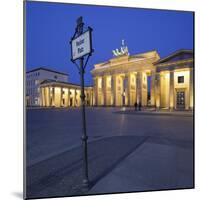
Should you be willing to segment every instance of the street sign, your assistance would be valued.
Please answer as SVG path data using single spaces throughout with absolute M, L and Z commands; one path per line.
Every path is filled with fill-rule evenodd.
M 91 53 L 92 52 L 91 37 L 91 29 L 88 29 L 88 30 L 79 36 L 73 39 L 72 42 L 72 46 L 71 44 L 72 50 L 72 60 L 75 61 L 75 60 L 80 58 Z
M 82 117 L 82 121 L 83 127 L 82 125 L 83 130 L 83 134 L 81 138 L 82 139 L 83 149 L 83 179 L 82 181 L 84 190 L 88 190 L 90 184 L 88 174 L 88 157 L 87 142 L 88 138 L 86 128 L 86 121 L 85 106 L 85 102 L 84 81 L 84 75 L 86 66 L 90 56 L 91 56 L 93 51 L 92 46 L 92 38 L 91 36 L 92 28 L 88 27 L 86 31 L 84 33 L 84 26 L 83 19 L 84 18 L 80 17 L 77 20 L 77 25 L 75 29 L 75 32 L 73 36 L 70 41 L 71 47 L 71 60 L 77 67 L 79 71 L 80 76 L 81 90 L 81 96 L 80 94 L 81 102 Z M 79 66 L 76 62 L 77 59 L 79 62 Z M 87 57 L 85 61 L 85 64 L 84 61 L 84 57 Z

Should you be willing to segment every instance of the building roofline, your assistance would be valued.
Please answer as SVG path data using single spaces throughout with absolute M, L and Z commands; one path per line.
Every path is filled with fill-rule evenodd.
M 47 68 L 42 67 L 38 67 L 38 68 L 33 69 L 26 72 L 26 73 L 30 73 L 35 71 L 42 70 L 51 72 L 56 73 L 63 75 L 67 75 L 68 77 L 69 74 L 62 72 L 61 72 Z
M 43 85 L 41 84 L 52 83 L 57 83 L 60 84 L 58 83 L 63 84 L 69 85 L 82 87 L 79 85 L 79 84 L 67 82 L 60 81 L 50 80 L 52 79 L 47 79 L 43 81 L 39 84 Z M 87 86 L 84 87 L 94 87 L 91 85 Z
M 156 49 L 152 49 L 154 50 L 151 50 L 139 53 L 130 55 L 129 57 L 132 58 L 133 57 L 134 59 L 135 56 L 142 55 L 154 52 L 158 54 L 159 55 L 158 51 Z
M 128 56 L 128 59 L 131 59 L 137 57 L 135 56 L 144 55 L 150 53 L 151 53 L 155 52 L 160 58 L 160 56 L 157 50 L 155 49 L 147 51 L 144 52 L 131 55 Z M 93 65 L 95 66 L 99 66 L 100 67 L 108 64 L 112 61 L 111 60 L 117 59 L 119 57 L 115 57 L 111 58 L 107 61 L 101 62 Z M 91 71 L 95 70 L 95 69 L 94 67 Z
M 195 52 L 191 49 L 181 49 L 177 50 L 171 53 L 167 56 L 164 57 L 160 59 L 154 63 L 152 64 L 156 64 L 154 65 L 159 64 L 162 62 L 166 61 L 170 58 L 180 53 L 184 52 L 193 54 Z

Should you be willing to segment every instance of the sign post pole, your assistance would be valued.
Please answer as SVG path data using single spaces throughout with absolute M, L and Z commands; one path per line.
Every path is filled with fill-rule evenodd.
M 88 167 L 88 155 L 87 142 L 88 138 L 86 130 L 86 125 L 85 104 L 85 99 L 84 82 L 84 78 L 85 68 L 89 58 L 91 55 L 93 51 L 92 47 L 91 34 L 92 29 L 89 26 L 87 31 L 83 33 L 83 28 L 84 24 L 82 20 L 82 16 L 77 19 L 77 24 L 75 33 L 70 42 L 71 46 L 72 53 L 72 57 L 71 61 L 76 65 L 79 71 L 80 76 L 81 92 L 80 99 L 81 97 L 81 103 L 82 123 L 82 137 L 81 137 L 83 148 L 83 180 L 82 182 L 84 190 L 88 190 L 89 188 Z M 84 56 L 86 56 L 87 54 L 87 58 L 85 64 L 84 61 Z M 79 65 L 74 61 L 79 60 Z
M 86 125 L 85 108 L 85 100 L 84 83 L 84 73 L 85 71 L 83 67 L 83 62 L 84 58 L 80 58 L 80 71 L 81 89 L 81 101 L 82 117 L 83 135 L 82 134 L 83 151 L 83 156 L 84 172 L 83 183 L 83 187 L 87 189 L 89 186 L 88 169 L 88 162 L 87 145 L 87 141 L 88 137 L 86 131 Z

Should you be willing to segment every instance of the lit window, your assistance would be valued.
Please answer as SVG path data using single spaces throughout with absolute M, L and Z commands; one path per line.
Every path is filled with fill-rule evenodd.
M 178 76 L 178 83 L 184 83 L 184 76 Z

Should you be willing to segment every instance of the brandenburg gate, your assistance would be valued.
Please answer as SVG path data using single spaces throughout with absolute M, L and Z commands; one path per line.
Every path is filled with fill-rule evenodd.
M 122 45 L 120 49 L 113 50 L 113 55 L 114 57 L 107 61 L 95 65 L 91 72 L 93 79 L 93 86 L 85 88 L 87 103 L 88 106 L 134 106 L 136 102 L 138 105 L 155 107 L 158 109 L 176 109 L 193 110 L 193 99 L 194 55 L 192 50 L 181 49 L 161 59 L 156 50 L 129 56 L 128 47 L 124 45 L 124 41 L 122 41 Z M 68 83 L 62 83 L 50 81 L 45 81 L 40 85 L 41 96 L 41 106 L 65 107 L 80 106 L 80 86 Z
M 94 84 L 93 88 L 94 92 L 94 104 L 98 106 L 133 106 L 137 101 L 137 104 L 141 103 L 142 106 L 147 106 L 148 102 L 148 79 L 150 79 L 151 93 L 150 105 L 155 105 L 155 77 L 156 69 L 153 63 L 161 59 L 156 51 L 152 51 L 132 56 L 130 56 L 128 52 L 128 47 L 124 46 L 124 42 L 122 40 L 122 46 L 120 51 L 117 49 L 112 51 L 115 57 L 106 62 L 96 64 L 91 72 L 94 80 Z

